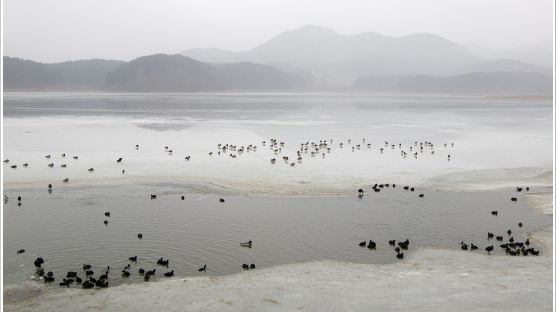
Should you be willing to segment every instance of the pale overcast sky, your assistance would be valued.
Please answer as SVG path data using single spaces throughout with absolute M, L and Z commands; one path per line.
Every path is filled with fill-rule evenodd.
M 459 43 L 479 43 L 493 48 L 504 49 L 536 42 L 553 37 L 553 0 L 385 0 L 381 1 L 361 0 L 328 1 L 286 0 L 267 1 L 263 0 L 161 0 L 153 1 L 117 0 L 4 0 L 3 5 L 3 41 L 4 55 L 13 56 L 44 62 L 96 58 L 128 60 L 139 56 L 156 53 L 177 53 L 190 48 L 216 47 L 233 50 L 249 49 L 282 32 L 309 24 L 324 26 L 343 34 L 352 34 L 368 31 L 395 36 L 400 36 L 418 32 L 430 32 Z

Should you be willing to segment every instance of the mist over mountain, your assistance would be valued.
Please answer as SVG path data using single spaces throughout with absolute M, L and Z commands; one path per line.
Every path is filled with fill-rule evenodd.
M 495 49 L 478 44 L 468 44 L 464 45 L 469 51 L 486 59 L 492 60 L 497 59 L 510 59 L 546 68 L 553 68 L 553 43 L 552 39 L 548 39 L 528 45 L 517 47 L 512 49 L 500 50 Z
M 353 82 L 353 87 L 356 88 L 371 91 L 404 92 L 430 92 L 453 93 L 516 93 L 547 94 L 552 93 L 553 87 L 552 76 L 537 73 L 517 72 L 475 72 L 460 75 L 441 77 L 422 75 L 379 75 L 362 77 Z
M 547 65 L 546 57 L 552 54 L 551 40 L 530 46 L 504 51 L 498 51 L 475 45 L 460 45 L 433 34 L 422 33 L 399 37 L 392 37 L 369 32 L 352 35 L 343 35 L 324 27 L 308 25 L 300 28 L 284 32 L 250 50 L 236 52 L 217 49 L 192 49 L 176 55 L 158 54 L 140 57 L 128 62 L 102 60 L 98 59 L 46 64 L 4 56 L 4 90 L 63 90 L 72 91 L 86 90 L 143 92 L 247 91 L 300 90 L 345 90 L 356 89 L 423 92 L 547 92 L 552 89 L 552 62 Z M 496 58 L 496 55 L 512 55 L 517 58 Z M 517 59 L 533 59 L 534 65 Z
M 463 47 L 433 34 L 422 33 L 401 37 L 391 37 L 369 32 L 353 35 L 341 35 L 330 29 L 318 26 L 308 25 L 298 29 L 287 31 L 274 37 L 253 49 L 241 52 L 234 52 L 216 49 L 196 49 L 183 52 L 183 54 L 207 62 L 227 62 L 248 61 L 269 64 L 287 71 L 306 71 L 323 80 L 349 83 L 358 77 L 370 74 L 411 74 L 415 73 L 437 75 L 453 74 L 472 64 L 479 62 L 481 58 L 471 53 Z

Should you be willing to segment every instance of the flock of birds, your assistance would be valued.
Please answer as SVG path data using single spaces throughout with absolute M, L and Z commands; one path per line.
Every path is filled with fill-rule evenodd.
M 83 288 L 103 288 L 109 286 L 110 265 L 106 267 L 97 278 L 93 277 L 95 273 L 90 264 L 83 264 L 84 279 L 78 276 L 77 272 L 70 270 L 58 285 L 68 287 L 74 283 L 79 285 Z M 316 142 L 302 142 L 296 153 L 297 163 L 301 163 L 305 154 L 313 157 L 320 156 L 324 159 L 332 150 L 333 139 Z M 399 149 L 401 157 L 406 158 L 409 152 L 415 158 L 426 149 L 434 155 L 434 144 L 428 141 L 422 142 L 415 141 L 413 145 L 404 148 L 401 143 L 391 144 L 386 140 L 383 147 L 378 150 L 382 153 L 387 149 Z M 501 244 L 500 248 L 504 249 L 508 255 L 539 255 L 539 251 L 529 247 L 529 239 L 523 242 L 517 242 L 511 234 L 511 230 L 507 230 L 508 242 Z M 228 154 L 230 158 L 235 158 L 246 152 L 257 151 L 257 146 L 252 144 L 239 147 L 233 144 L 217 144 L 215 152 L 209 152 L 208 156 Z M 45 272 L 44 268 L 45 260 L 39 256 L 34 262 L 36 273 L 46 283 L 54 282 L 55 278 L 52 271 Z M 387 243 L 395 249 L 397 259 L 404 259 L 403 250 L 409 250 L 409 238 L 403 241 L 391 240 Z M 276 156 L 284 152 L 285 143 L 274 139 L 269 139 L 268 143 L 262 140 L 262 146 L 269 145 L 270 149 Z M 142 268 L 138 268 L 138 273 L 146 281 L 156 274 L 156 269 L 146 271 Z M 350 146 L 353 152 L 366 148 L 370 149 L 372 145 L 363 138 L 362 143 Z M 385 188 L 395 188 L 396 184 L 386 183 L 382 184 L 375 184 L 370 188 L 375 192 L 379 192 Z M 378 244 L 372 240 L 359 242 L 359 246 L 366 247 L 371 250 L 375 250 Z M 473 243 L 469 244 L 462 241 L 460 245 L 462 250 L 475 250 L 480 248 Z M 121 271 L 122 278 L 128 278 L 131 274 L 131 263 L 127 264 Z M 502 235 L 495 235 L 489 232 L 486 236 L 488 240 L 496 239 L 496 241 L 503 242 L 504 238 Z M 161 258 L 156 261 L 156 265 L 168 267 L 170 260 Z M 289 156 L 282 156 L 283 161 L 293 167 L 297 164 L 290 160 Z M 252 248 L 253 242 L 249 241 L 240 243 L 241 247 Z M 246 270 L 255 269 L 255 264 L 245 264 L 241 267 Z M 163 150 L 171 156 L 174 151 L 166 145 Z M 365 192 L 361 187 L 358 191 L 358 199 L 363 198 Z M 165 277 L 174 277 L 174 270 L 163 273 Z M 495 249 L 491 244 L 484 249 L 488 254 Z M 414 192 L 416 188 L 408 186 L 403 186 L 404 190 Z M 454 147 L 454 143 L 445 143 L 443 148 Z M 52 192 L 53 186 L 50 182 L 47 187 L 48 193 Z M 204 266 L 198 269 L 199 272 L 206 272 L 208 266 Z M 137 256 L 127 258 L 131 262 L 137 262 Z M 150 194 L 150 200 L 158 199 L 156 194 Z M 274 156 L 270 160 L 270 164 L 275 164 L 277 160 Z M 122 163 L 124 157 L 119 157 L 115 163 Z M 108 218 L 112 216 L 110 212 L 105 212 L 104 216 Z M 345 143 L 341 142 L 337 145 L 341 150 Z M 18 196 L 18 206 L 21 206 L 22 198 Z M 137 238 L 142 240 L 143 234 L 138 232 Z M 8 203 L 8 197 L 4 194 L 4 203 Z M 192 156 L 188 155 L 184 159 L 189 162 Z M 497 216 L 499 211 L 491 211 L 492 215 Z M 50 162 L 47 167 L 54 168 L 54 163 Z M 22 254 L 26 250 L 20 249 L 16 254 Z M 68 183 L 70 178 L 65 178 L 61 182 Z M 518 187 L 515 191 L 520 192 L 525 188 Z M 103 223 L 108 227 L 108 219 L 105 219 Z M 23 167 L 27 168 L 30 164 L 24 162 Z M 87 170 L 92 173 L 95 169 L 91 167 Z M 47 154 L 45 158 L 50 160 L 52 156 Z M 517 201 L 517 197 L 512 197 L 510 201 Z M 78 160 L 80 156 L 74 155 L 73 159 Z M 8 164 L 10 159 L 5 159 L 3 163 Z M 351 139 L 347 139 L 347 144 L 351 145 Z M 419 194 L 418 198 L 423 198 L 425 194 Z M 11 165 L 11 168 L 16 169 L 18 165 Z M 226 201 L 222 198 L 218 198 L 221 203 Z M 61 164 L 60 167 L 65 168 L 67 164 Z M 520 221 L 517 226 L 522 227 L 523 225 Z M 452 156 L 447 154 L 449 162 Z M 181 195 L 181 200 L 185 200 L 185 196 Z M 139 144 L 134 149 L 139 150 Z M 65 159 L 65 153 L 60 156 Z M 529 192 L 529 186 L 524 189 Z M 121 173 L 125 173 L 125 169 L 122 169 Z

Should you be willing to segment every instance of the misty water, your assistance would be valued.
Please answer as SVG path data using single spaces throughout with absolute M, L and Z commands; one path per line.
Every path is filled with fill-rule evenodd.
M 544 100 L 487 98 L 480 96 L 419 96 L 320 94 L 90 94 L 68 93 L 5 93 L 4 98 L 4 160 L 4 194 L 10 198 L 4 206 L 4 285 L 29 279 L 34 273 L 33 260 L 39 256 L 46 258 L 45 269 L 53 271 L 58 279 L 67 271 L 79 271 L 83 263 L 92 264 L 97 276 L 110 264 L 112 285 L 128 281 L 119 275 L 129 256 L 138 256 L 138 263 L 132 263 L 130 282 L 142 281 L 137 268 L 156 269 L 159 274 L 173 269 L 177 275 L 219 275 L 241 272 L 241 263 L 255 263 L 258 269 L 280 264 L 327 259 L 368 263 L 389 263 L 398 261 L 388 241 L 410 239 L 409 253 L 421 247 L 458 249 L 460 240 L 478 245 L 482 254 L 485 246 L 498 243 L 487 240 L 486 232 L 502 235 L 510 228 L 518 242 L 526 233 L 551 223 L 551 217 L 537 214 L 514 190 L 516 180 L 529 182 L 533 192 L 551 191 L 552 153 L 552 102 Z M 327 140 L 328 147 L 312 157 L 309 153 L 296 154 L 302 144 Z M 218 143 L 240 146 L 257 145 L 257 150 L 222 151 L 217 148 Z M 358 242 L 371 239 L 377 243 L 376 251 L 358 247 Z M 271 137 L 285 143 L 277 153 L 270 146 Z M 377 194 L 369 188 L 375 183 L 391 183 Z M 155 265 L 159 257 L 170 258 L 169 269 Z M 253 239 L 253 248 L 241 248 L 239 243 Z M 367 191 L 361 200 L 355 195 L 361 186 Z M 204 274 L 196 271 L 205 263 L 209 269 Z M 415 192 L 403 190 L 404 185 L 416 186 Z M 22 204 L 18 207 L 16 196 L 22 196 Z M 490 215 L 491 210 L 499 210 L 499 216 Z M 49 183 L 54 184 L 51 193 L 46 190 Z M 433 142 L 422 149 L 420 142 Z M 150 200 L 150 194 L 158 194 L 157 200 Z M 470 188 L 476 192 L 457 192 Z M 26 253 L 15 254 L 22 247 Z M 137 232 L 145 236 L 137 240 Z

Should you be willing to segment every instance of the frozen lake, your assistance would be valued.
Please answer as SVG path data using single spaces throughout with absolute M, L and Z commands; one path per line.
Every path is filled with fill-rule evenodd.
M 397 262 L 388 240 L 412 240 L 407 254 L 424 247 L 459 249 L 460 240 L 480 246 L 474 253 L 484 253 L 484 247 L 497 243 L 487 239 L 486 232 L 502 235 L 510 228 L 516 240 L 523 241 L 528 233 L 553 222 L 550 216 L 537 214 L 515 190 L 516 185 L 532 186 L 532 192 L 552 192 L 552 102 L 543 100 L 497 99 L 474 96 L 382 96 L 334 94 L 85 94 L 63 93 L 5 93 L 4 98 L 4 140 L 3 189 L 9 200 L 4 206 L 4 285 L 29 279 L 34 274 L 33 259 L 41 255 L 59 279 L 66 271 L 80 271 L 81 264 L 90 262 L 99 274 L 108 264 L 113 268 L 112 285 L 142 281 L 137 268 L 154 269 L 158 257 L 170 258 L 170 268 L 158 267 L 157 274 L 173 269 L 178 276 L 199 275 L 197 268 L 207 263 L 209 276 L 242 272 L 241 263 L 255 263 L 261 268 L 304 261 L 331 260 L 381 264 Z M 119 272 L 133 255 L 139 256 L 129 279 L 122 279 Z M 358 247 L 358 242 L 371 239 L 378 243 L 376 251 Z M 371 185 L 389 183 L 379 194 L 372 191 Z M 240 241 L 254 240 L 254 248 L 239 248 Z M 363 187 L 367 193 L 358 200 L 357 189 Z M 216 144 L 237 146 L 223 151 Z M 404 185 L 416 187 L 415 192 L 403 190 Z M 145 234 L 143 241 L 136 238 L 138 232 Z M 18 206 L 16 196 L 22 196 L 22 206 Z M 277 139 L 277 146 L 270 145 L 270 138 Z M 104 217 L 105 210 L 113 213 L 110 218 Z M 158 194 L 157 200 L 150 200 L 150 194 Z M 512 196 L 518 196 L 518 202 L 509 202 Z M 53 185 L 51 194 L 46 190 L 49 183 Z M 504 255 L 498 247 L 493 254 Z M 27 253 L 15 254 L 22 247 Z M 489 212 L 499 210 L 497 218 Z

